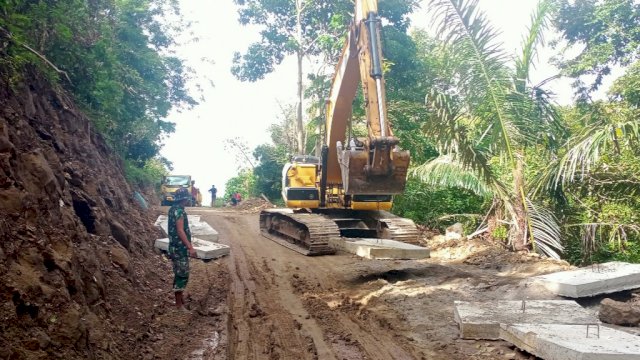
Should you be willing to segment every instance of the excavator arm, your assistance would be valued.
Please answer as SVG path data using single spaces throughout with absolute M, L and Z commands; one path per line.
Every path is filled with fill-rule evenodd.
M 330 188 L 340 183 L 346 195 L 389 195 L 401 193 L 405 188 L 407 171 L 410 159 L 409 152 L 398 149 L 398 139 L 394 136 L 387 119 L 380 33 L 380 20 L 377 10 L 377 0 L 356 0 L 356 8 L 354 20 L 350 27 L 340 59 L 337 65 L 327 106 L 327 153 L 325 166 L 326 176 L 326 185 Z M 362 86 L 367 120 L 368 136 L 364 141 L 353 139 L 346 139 L 346 129 L 350 120 L 352 103 L 357 91 L 358 82 Z
M 409 152 L 398 149 L 398 139 L 394 137 L 386 113 L 379 20 L 376 0 L 355 0 L 356 10 L 341 56 L 337 65 L 327 106 L 326 141 L 320 158 L 303 155 L 295 156 L 283 168 L 283 196 L 287 209 L 264 209 L 260 215 L 260 228 L 263 236 L 291 249 L 306 255 L 319 255 L 335 253 L 335 241 L 343 237 L 360 238 L 384 238 L 414 244 L 418 244 L 418 231 L 413 221 L 396 216 L 388 212 L 392 206 L 392 195 L 400 193 L 404 190 L 409 162 Z M 365 139 L 349 139 L 346 132 L 350 121 L 353 101 L 357 93 L 358 85 L 362 86 L 365 102 L 368 133 Z

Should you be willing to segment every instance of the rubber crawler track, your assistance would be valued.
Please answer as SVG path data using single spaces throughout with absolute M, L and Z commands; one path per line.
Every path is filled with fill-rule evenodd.
M 260 215 L 260 227 L 262 235 L 286 247 L 308 256 L 333 254 L 337 251 L 329 245 L 330 238 L 340 238 L 340 232 L 338 227 L 334 222 L 320 214 L 300 213 L 293 213 L 286 210 L 280 210 L 263 210 Z M 268 223 L 272 223 L 275 221 L 285 222 L 298 229 L 300 236 L 293 236 L 279 231 L 273 228 L 269 228 Z

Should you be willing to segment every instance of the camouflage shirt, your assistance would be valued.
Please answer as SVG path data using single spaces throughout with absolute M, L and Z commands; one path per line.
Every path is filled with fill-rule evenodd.
M 169 209 L 168 218 L 168 224 L 169 246 L 168 251 L 169 255 L 177 254 L 184 256 L 188 256 L 188 249 L 180 239 L 178 235 L 176 224 L 177 220 L 182 217 L 184 218 L 184 231 L 189 241 L 191 242 L 191 234 L 189 226 L 188 217 L 183 206 L 178 205 L 174 205 Z

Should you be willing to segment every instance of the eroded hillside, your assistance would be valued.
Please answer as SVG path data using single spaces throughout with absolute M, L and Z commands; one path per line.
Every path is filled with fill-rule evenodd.
M 69 358 L 122 357 L 136 353 L 135 338 L 122 327 L 143 326 L 145 318 L 153 315 L 153 311 L 143 311 L 149 306 L 144 299 L 158 272 L 162 272 L 162 262 L 152 250 L 152 244 L 157 234 L 150 217 L 133 199 L 133 190 L 124 179 L 121 163 L 92 127 L 90 122 L 63 91 L 55 90 L 37 75 L 28 74 L 16 85 L 0 79 L 0 239 L 1 304 L 0 309 L 0 358 L 44 358 L 49 356 Z M 139 319 L 128 323 L 123 319 Z

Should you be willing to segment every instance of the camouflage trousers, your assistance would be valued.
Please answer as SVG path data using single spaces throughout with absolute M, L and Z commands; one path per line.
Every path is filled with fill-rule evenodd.
M 173 253 L 171 257 L 173 268 L 174 275 L 173 290 L 175 292 L 182 292 L 186 288 L 189 278 L 190 271 L 189 266 L 189 259 L 188 255 L 178 254 L 180 253 Z

